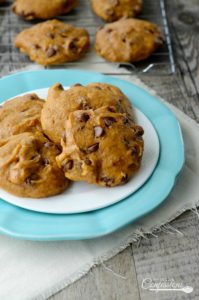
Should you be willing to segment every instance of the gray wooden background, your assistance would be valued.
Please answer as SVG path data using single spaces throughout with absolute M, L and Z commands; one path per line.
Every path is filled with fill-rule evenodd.
M 172 234 L 167 232 L 160 232 L 155 236 L 148 239 L 141 239 L 139 243 L 135 243 L 131 245 L 124 251 L 102 265 L 92 269 L 86 276 L 48 299 L 51 300 L 139 300 L 168 300 L 199 299 L 199 215 L 195 212 L 187 212 L 172 222 L 172 226 L 182 233 L 173 232 Z M 166 0 L 167 12 L 172 35 L 172 41 L 175 55 L 177 70 L 176 75 L 169 75 L 159 76 L 156 74 L 144 75 L 140 75 L 142 80 L 157 91 L 159 95 L 176 106 L 198 122 L 199 120 L 199 0 Z M 11 70 L 28 64 L 28 59 L 23 56 L 20 56 L 18 52 L 12 48 L 12 37 L 17 33 L 18 27 L 18 18 L 10 14 L 4 15 L 4 7 L 0 11 L 0 74 L 2 75 Z M 180 292 L 167 292 L 155 293 L 142 289 L 142 281 L 146 278 L 166 278 L 173 279 L 177 282 L 181 282 L 185 285 L 191 285 L 194 289 L 193 293 L 188 295 Z M 15 29 L 11 28 L 11 17 L 16 23 Z M 112 272 L 108 271 L 107 267 L 123 277 L 116 276 Z M 157 0 L 151 0 L 151 2 L 155 7 Z M 165 60 L 164 55 L 161 59 Z

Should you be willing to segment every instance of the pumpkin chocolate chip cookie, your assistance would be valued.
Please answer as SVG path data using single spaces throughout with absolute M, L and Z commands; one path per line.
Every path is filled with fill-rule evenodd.
M 91 4 L 94 12 L 100 17 L 106 21 L 110 22 L 115 21 L 122 18 L 123 17 L 134 17 L 138 15 L 141 11 L 142 7 L 142 0 L 100 0 L 102 1 L 96 0 L 91 0 Z
M 39 198 L 46 197 L 61 193 L 68 186 L 69 182 L 65 177 L 63 171 L 58 168 L 55 157 L 59 154 L 58 148 L 39 132 L 32 133 L 26 132 L 0 140 L 0 187 L 4 189 L 8 192 L 17 196 L 24 197 Z
M 108 84 L 102 83 L 92 83 L 84 87 L 78 84 L 65 91 L 61 84 L 56 84 L 49 89 L 47 100 L 42 110 L 41 117 L 42 128 L 47 136 L 58 145 L 60 142 L 65 130 L 65 122 L 70 112 L 77 110 L 95 109 L 99 108 L 103 106 L 109 106 L 109 110 L 115 112 L 125 112 L 131 120 L 133 117 L 133 113 L 131 105 L 126 96 L 116 87 Z
M 37 62 L 38 64 L 45 65 L 57 64 L 67 62 L 75 61 L 81 58 L 87 51 L 89 47 L 89 37 L 88 33 L 85 29 L 81 28 L 76 28 L 70 25 L 57 20 L 51 20 L 41 23 L 40 23 L 22 31 L 22 32 L 18 34 L 15 40 L 15 46 L 20 49 L 21 52 L 27 54 L 31 60 Z
M 13 12 L 27 20 L 40 19 L 50 19 L 60 15 L 65 14 L 69 12 L 74 8 L 77 6 L 78 2 L 77 0 L 50 0 L 52 1 L 46 0 L 15 0 L 13 5 L 12 8 Z
M 95 48 L 97 53 L 104 58 L 109 61 L 118 62 L 137 62 L 146 59 L 161 46 L 163 45 L 163 40 L 159 28 L 154 24 L 147 21 L 140 20 L 129 18 L 131 19 L 122 19 L 118 21 L 113 23 L 107 24 L 103 27 L 97 32 L 96 37 Z
M 33 132 L 41 129 L 41 124 L 40 119 L 41 115 L 41 111 L 43 107 L 44 101 L 40 99 L 36 94 L 27 94 L 23 96 L 20 96 L 16 98 L 6 102 L 2 107 L 1 105 L 0 114 L 0 139 L 10 137 L 8 136 L 19 134 L 17 133 L 28 132 L 26 131 Z
M 61 143 L 63 150 L 61 154 L 57 158 L 58 165 L 62 168 L 67 178 L 76 181 L 85 181 L 92 184 L 111 187 L 126 183 L 131 176 L 139 169 L 143 152 L 143 129 L 139 126 L 129 122 L 126 114 L 111 112 L 108 107 L 103 107 L 96 110 L 81 110 L 70 113 L 65 125 L 65 135 Z

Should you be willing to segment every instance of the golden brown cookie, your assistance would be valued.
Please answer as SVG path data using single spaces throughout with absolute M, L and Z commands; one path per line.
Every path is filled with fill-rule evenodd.
M 103 106 L 108 106 L 111 111 L 126 112 L 131 119 L 132 117 L 132 108 L 126 96 L 116 87 L 108 84 L 100 83 L 92 83 L 86 86 L 82 86 L 78 84 L 74 86 L 67 90 L 64 90 L 60 84 L 56 84 L 49 89 L 47 100 L 42 111 L 41 115 L 41 119 L 42 127 L 46 135 L 53 141 L 59 145 L 65 129 L 65 122 L 69 113 L 77 110 L 84 109 L 95 109 L 99 108 Z
M 147 58 L 161 46 L 163 45 L 163 42 L 160 30 L 156 25 L 147 21 L 140 20 L 134 19 L 122 19 L 118 21 L 113 23 L 107 24 L 98 31 L 96 35 L 95 49 L 98 54 L 107 60 L 115 62 L 137 62 L 143 60 Z
M 138 15 L 141 11 L 142 7 L 142 0 L 95 0 L 91 0 L 92 7 L 94 12 L 100 17 L 106 21 L 111 22 L 121 19 L 123 17 L 134 17 Z
M 76 28 L 70 25 L 57 20 L 52 20 L 40 23 L 22 31 L 22 32 L 18 34 L 15 40 L 15 46 L 20 49 L 21 52 L 29 56 L 31 60 L 43 65 L 57 64 L 66 62 L 75 61 L 79 59 L 85 54 L 89 47 L 89 36 L 86 30 L 82 28 Z
M 129 178 L 133 174 L 139 169 L 143 152 L 143 130 L 140 126 L 130 123 L 125 114 L 111 112 L 108 107 L 103 107 L 96 110 L 81 110 L 70 113 L 67 122 L 66 120 L 65 136 L 62 140 L 62 145 L 63 151 L 57 158 L 58 165 L 64 170 L 66 177 L 74 181 L 87 181 L 88 183 L 101 185 L 110 187 L 126 183 Z
M 22 133 L 0 141 L 0 187 L 12 194 L 22 197 L 27 197 L 38 198 L 52 196 L 61 193 L 68 186 L 69 182 L 65 177 L 61 169 L 58 168 L 55 157 L 59 154 L 58 148 L 39 132 L 32 133 L 26 132 L 28 133 Z
M 41 19 L 50 19 L 60 15 L 65 14 L 69 12 L 74 8 L 77 6 L 78 2 L 77 0 L 28 0 L 15 0 L 12 9 L 14 13 L 26 19 L 26 20 Z
M 41 115 L 41 111 L 43 107 L 44 101 L 40 99 L 36 94 L 26 94 L 28 95 L 21 96 L 6 102 L 0 109 L 0 139 L 9 137 L 9 136 L 24 132 L 31 131 L 31 132 L 41 130 L 41 124 L 40 119 Z

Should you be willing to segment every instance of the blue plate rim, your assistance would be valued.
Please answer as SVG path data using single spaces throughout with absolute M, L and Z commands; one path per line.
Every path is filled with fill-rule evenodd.
M 1 200 L 0 201 L 1 212 L 0 217 L 0 232 L 17 238 L 42 241 L 47 240 L 68 240 L 86 239 L 99 237 L 110 233 L 121 228 L 143 216 L 149 213 L 162 203 L 171 191 L 175 183 L 176 179 L 182 168 L 184 163 L 184 147 L 182 135 L 179 123 L 173 113 L 162 103 L 155 97 L 139 87 L 129 82 L 103 74 L 91 71 L 69 69 L 65 70 L 61 69 L 43 70 L 26 71 L 6 76 L 0 79 L 0 88 L 3 95 L 1 102 L 18 94 L 42 87 L 48 87 L 56 82 L 60 82 L 64 85 L 71 85 L 78 82 L 85 84 L 92 82 L 106 82 L 118 86 L 130 99 L 136 107 L 142 111 L 151 121 L 157 132 L 159 137 L 161 147 L 161 151 L 159 160 L 155 170 L 148 181 L 134 194 L 115 205 L 92 212 L 72 215 L 51 215 L 28 211 L 14 206 Z M 154 194 L 153 184 L 159 186 L 159 190 Z M 153 195 L 153 202 L 147 202 L 147 199 Z M 167 123 L 163 124 L 162 119 Z

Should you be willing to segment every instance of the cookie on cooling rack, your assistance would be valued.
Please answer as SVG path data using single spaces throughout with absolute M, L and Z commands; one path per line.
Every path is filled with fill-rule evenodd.
M 51 20 L 41 23 L 40 23 L 22 31 L 22 32 L 18 34 L 15 40 L 15 46 L 20 49 L 21 52 L 27 54 L 31 60 L 37 62 L 38 64 L 45 65 L 57 64 L 67 62 L 75 61 L 81 58 L 87 51 L 89 47 L 89 37 L 88 33 L 85 29 L 81 28 L 77 28 L 70 25 L 57 20 Z
M 8 192 L 17 196 L 24 197 L 39 198 L 46 197 L 58 194 L 64 191 L 64 189 L 68 186 L 69 182 L 65 177 L 63 172 L 57 165 L 55 157 L 60 153 L 57 147 L 51 142 L 40 132 L 30 133 L 31 132 L 26 132 L 0 140 L 0 187 Z
M 70 112 L 77 110 L 84 109 L 96 109 L 106 105 L 109 106 L 110 111 L 126 112 L 129 118 L 133 120 L 133 114 L 131 105 L 128 100 L 126 96 L 116 87 L 108 84 L 100 83 L 92 83 L 86 86 L 82 86 L 78 84 L 74 86 L 67 90 L 64 90 L 60 84 L 56 84 L 49 89 L 47 100 L 42 110 L 41 117 L 42 127 L 46 135 L 53 141 L 59 145 L 65 130 L 65 122 Z
M 57 158 L 58 165 L 62 168 L 67 178 L 76 181 L 85 181 L 92 184 L 111 187 L 126 183 L 130 177 L 139 169 L 143 152 L 143 129 L 139 126 L 129 122 L 126 114 L 111 112 L 108 107 L 103 107 L 96 110 L 81 110 L 70 113 L 65 125 L 65 138 L 62 139 L 62 152 Z
M 92 7 L 94 12 L 100 17 L 106 21 L 111 22 L 115 21 L 122 18 L 123 17 L 134 17 L 138 15 L 141 11 L 142 7 L 142 0 L 100 0 L 102 1 L 96 0 L 91 0 Z
M 6 102 L 2 107 L 1 105 L 0 114 L 0 139 L 6 138 L 12 135 L 16 135 L 16 134 L 29 131 L 29 132 L 33 132 L 37 130 L 41 130 L 41 124 L 40 119 L 41 115 L 41 111 L 43 107 L 44 101 L 39 98 L 36 94 L 27 94 L 23 96 L 20 96 L 16 98 Z
M 12 7 L 13 12 L 18 15 L 26 19 L 26 20 L 41 19 L 50 19 L 60 15 L 65 14 L 69 12 L 74 8 L 77 6 L 78 2 L 77 0 L 50 0 L 52 1 L 46 0 L 15 0 Z
M 104 25 L 97 33 L 96 36 L 95 48 L 97 53 L 104 58 L 109 61 L 116 62 L 137 62 L 146 59 L 160 47 L 163 45 L 163 41 L 162 36 L 160 30 L 157 25 L 146 21 L 131 18 L 127 19 L 122 19 L 116 22 Z

